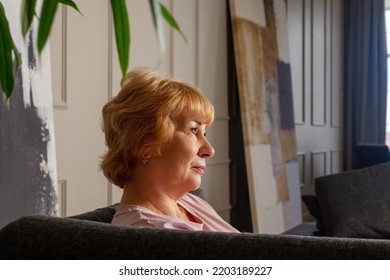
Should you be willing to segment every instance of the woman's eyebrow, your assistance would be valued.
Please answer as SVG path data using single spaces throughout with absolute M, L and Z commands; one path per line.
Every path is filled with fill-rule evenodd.
M 197 120 L 191 120 L 194 122 L 198 124 L 198 125 L 202 125 L 205 124 L 201 121 Z

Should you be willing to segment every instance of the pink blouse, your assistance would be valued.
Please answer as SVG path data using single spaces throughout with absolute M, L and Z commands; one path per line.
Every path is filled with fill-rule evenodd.
M 159 215 L 148 209 L 137 205 L 122 204 L 117 207 L 116 212 L 112 221 L 112 224 L 121 225 L 128 225 L 142 227 L 149 227 L 175 229 L 186 230 L 203 231 L 226 232 L 240 232 L 222 219 L 209 204 L 202 199 L 192 194 L 187 194 L 178 201 L 178 204 L 191 214 L 196 222 L 183 220 L 175 217 L 163 215 Z

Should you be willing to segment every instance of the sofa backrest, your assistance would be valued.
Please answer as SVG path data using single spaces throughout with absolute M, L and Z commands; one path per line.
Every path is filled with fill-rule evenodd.
M 116 206 L 119 204 L 116 204 L 101 208 L 92 211 L 77 215 L 71 216 L 69 218 L 81 220 L 86 220 L 98 222 L 107 223 L 111 223 L 111 222 L 116 211 Z
M 281 235 L 273 235 L 242 233 L 241 234 L 231 233 L 203 232 L 139 228 L 120 226 L 97 222 L 65 218 L 31 216 L 18 219 L 0 230 L 0 259 L 128 259 L 272 259 L 390 259 L 390 241 L 381 240 L 346 239 L 322 237 L 308 237 Z
M 327 235 L 333 236 L 344 237 L 373 238 L 390 238 L 390 162 L 377 165 L 366 168 L 340 173 L 317 178 L 315 181 L 315 189 Z

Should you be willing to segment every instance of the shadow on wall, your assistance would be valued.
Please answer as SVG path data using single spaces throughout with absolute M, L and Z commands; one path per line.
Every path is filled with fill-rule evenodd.
M 9 101 L 4 105 L 5 98 L 1 90 L 0 99 L 0 217 L 0 228 L 12 221 L 24 215 L 40 214 L 47 215 L 55 215 L 57 211 L 56 208 L 56 190 L 47 164 L 48 160 L 48 143 L 51 137 L 48 124 L 43 121 L 39 116 L 37 108 L 34 104 L 32 88 L 30 85 L 30 105 L 26 106 L 24 101 L 23 92 L 23 78 L 20 68 L 15 74 L 15 86 L 13 94 Z M 33 54 L 29 48 L 29 62 L 28 66 L 31 70 L 35 69 L 35 60 Z

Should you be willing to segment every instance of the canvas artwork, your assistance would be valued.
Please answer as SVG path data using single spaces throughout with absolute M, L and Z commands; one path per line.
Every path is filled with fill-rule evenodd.
M 230 0 L 230 7 L 239 95 L 244 136 L 245 153 L 253 226 L 254 232 L 271 233 L 280 233 L 300 223 L 301 217 L 299 179 L 299 174 L 296 150 L 296 140 L 291 75 L 288 44 L 286 4 L 284 0 Z
M 20 7 L 21 1 L 7 0 L 2 0 L 14 39 L 23 60 L 22 67 L 15 71 L 15 85 L 13 94 L 9 100 L 5 103 L 5 97 L 0 87 L 0 168 L 0 228 L 12 221 L 24 215 L 39 214 L 57 216 L 57 202 L 56 165 L 51 85 L 50 58 L 48 47 L 39 58 L 35 48 L 36 29 L 31 29 L 26 40 L 22 39 L 20 23 Z

